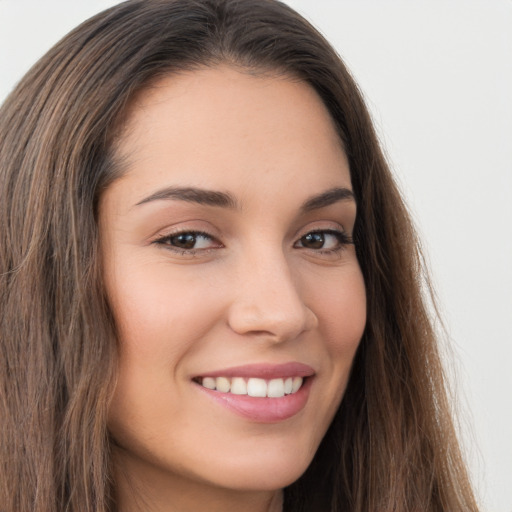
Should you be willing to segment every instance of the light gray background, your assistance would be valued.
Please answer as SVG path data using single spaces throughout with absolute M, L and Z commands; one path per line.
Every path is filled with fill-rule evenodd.
M 512 0 L 287 0 L 322 31 L 343 56 L 365 94 L 389 158 L 423 236 L 452 347 L 449 369 L 457 385 L 465 446 L 483 510 L 490 512 L 512 512 L 512 99 Z M 118 2 L 105 0 L 0 0 L 0 101 L 34 61 L 70 29 L 94 13 Z

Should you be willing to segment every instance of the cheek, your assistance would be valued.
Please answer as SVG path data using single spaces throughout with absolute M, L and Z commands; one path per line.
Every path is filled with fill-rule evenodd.
M 155 436 L 155 426 L 168 424 L 168 417 L 180 414 L 181 403 L 178 399 L 183 390 L 180 386 L 184 371 L 184 363 L 189 355 L 201 347 L 202 340 L 219 316 L 212 310 L 213 301 L 187 278 L 186 272 L 173 272 L 168 264 L 136 264 L 126 256 L 110 276 L 107 288 L 118 332 L 119 360 L 118 382 L 109 415 L 109 429 L 121 446 L 136 446 L 141 453 L 145 453 L 146 448 L 138 443 L 147 436 Z
M 358 265 L 354 265 L 352 269 L 345 269 L 343 279 L 338 280 L 334 279 L 326 283 L 323 293 L 316 296 L 316 314 L 319 319 L 319 325 L 328 351 L 342 363 L 351 362 L 362 336 L 366 323 L 366 292 L 363 277 Z
M 315 286 L 309 289 L 316 291 L 308 296 L 308 303 L 314 306 L 314 311 L 318 319 L 320 346 L 319 352 L 321 356 L 319 365 L 318 384 L 315 393 L 319 394 L 314 412 L 314 420 L 312 421 L 318 442 L 325 434 L 343 398 L 351 372 L 353 361 L 365 328 L 366 320 L 366 292 L 362 274 L 355 260 L 323 277 L 319 275 L 308 283 Z
M 218 320 L 217 303 L 212 297 L 208 287 L 197 285 L 197 279 L 192 279 L 187 272 L 173 272 L 169 266 L 160 264 L 150 264 L 142 266 L 134 264 L 129 268 L 119 267 L 110 282 L 108 290 L 120 338 L 121 359 L 124 353 L 137 352 L 139 357 L 168 362 L 177 358 L 180 353 L 190 348 Z

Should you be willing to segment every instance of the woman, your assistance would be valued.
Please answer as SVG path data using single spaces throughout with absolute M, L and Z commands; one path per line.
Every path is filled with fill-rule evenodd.
M 422 295 L 421 259 L 410 220 L 385 162 L 357 87 L 333 50 L 311 26 L 285 5 L 273 1 L 227 0 L 128 1 L 89 20 L 72 32 L 34 66 L 2 107 L 0 131 L 2 366 L 0 503 L 5 511 L 256 510 L 288 511 L 477 510 L 454 433 L 432 326 Z

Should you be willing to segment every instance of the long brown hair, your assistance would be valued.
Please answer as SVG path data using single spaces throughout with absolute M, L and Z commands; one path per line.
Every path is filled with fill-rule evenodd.
M 130 0 L 93 17 L 69 34 L 33 67 L 8 98 L 0 111 L 0 508 L 4 512 L 104 512 L 116 510 L 110 466 L 109 439 L 105 420 L 116 377 L 115 328 L 102 285 L 96 208 L 102 191 L 122 172 L 122 162 L 116 161 L 115 150 L 127 105 L 135 93 L 160 76 L 183 70 L 226 63 L 254 72 L 278 71 L 297 77 L 315 89 L 331 113 L 348 156 L 358 211 L 354 237 L 367 291 L 368 320 L 343 402 L 310 467 L 298 481 L 285 490 L 285 511 L 476 511 L 476 506 L 455 435 L 432 323 L 422 292 L 424 277 L 421 255 L 410 219 L 384 158 L 360 92 L 339 57 L 319 33 L 289 7 L 271 0 Z

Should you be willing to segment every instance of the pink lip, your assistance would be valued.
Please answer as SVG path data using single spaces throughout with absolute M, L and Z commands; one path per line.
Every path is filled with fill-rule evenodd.
M 248 378 L 253 377 L 265 379 L 280 378 L 285 378 L 297 376 L 302 377 L 309 377 L 315 375 L 315 371 L 311 366 L 301 363 L 292 362 L 281 364 L 254 364 L 228 368 L 204 373 L 199 377 L 241 377 Z
M 218 371 L 205 373 L 200 377 L 254 377 L 267 379 L 278 378 L 286 378 L 296 376 L 307 377 L 299 390 L 295 393 L 278 398 L 262 398 L 221 392 L 204 388 L 199 383 L 194 383 L 198 390 L 220 405 L 251 421 L 262 423 L 274 423 L 283 421 L 296 415 L 305 407 L 308 400 L 315 372 L 310 366 L 300 363 L 288 363 L 279 365 L 258 364 L 235 367 Z

